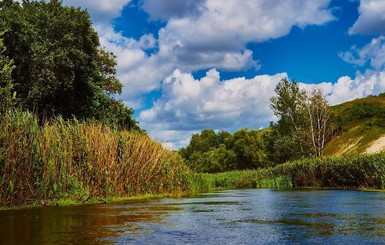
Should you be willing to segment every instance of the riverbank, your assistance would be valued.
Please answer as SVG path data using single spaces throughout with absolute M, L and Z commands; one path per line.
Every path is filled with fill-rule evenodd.
M 24 205 L 14 206 L 0 207 L 0 211 L 15 210 L 30 209 L 34 208 L 55 207 L 77 206 L 90 205 L 103 204 L 120 202 L 135 201 L 146 201 L 159 199 L 164 198 L 171 198 L 180 197 L 183 195 L 165 194 L 145 194 L 143 195 L 130 196 L 122 197 L 116 197 L 102 198 L 98 197 L 90 199 L 84 200 L 67 199 L 51 200 L 46 201 L 40 200 L 41 201 L 36 201 L 32 203 Z
M 280 188 L 280 189 L 309 187 L 316 188 L 348 189 L 367 190 L 378 190 L 385 189 L 385 153 L 376 153 L 378 154 L 348 156 L 330 157 L 315 159 L 306 159 L 287 163 L 273 167 L 264 169 L 237 171 L 213 174 L 202 174 L 201 178 L 209 188 L 227 188 L 231 189 L 242 188 Z
M 74 120 L 69 122 L 59 118 L 40 126 L 38 121 L 30 112 L 16 111 L 11 111 L 0 116 L 0 207 L 20 206 L 40 203 L 47 204 L 52 203 L 56 200 L 73 200 L 81 202 L 98 198 L 125 197 L 148 195 L 161 195 L 171 193 L 185 193 L 190 191 L 190 180 L 191 172 L 177 153 L 166 149 L 159 143 L 153 141 L 144 133 L 112 129 L 100 123 L 94 122 L 85 123 Z

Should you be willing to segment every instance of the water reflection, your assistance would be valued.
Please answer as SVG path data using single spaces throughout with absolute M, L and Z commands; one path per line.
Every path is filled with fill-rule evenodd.
M 149 202 L 136 203 L 130 202 L 125 203 L 92 205 L 65 207 L 57 207 L 39 208 L 28 210 L 6 211 L 0 212 L 0 244 L 72 244 L 76 243 L 83 244 L 114 243 L 112 238 L 119 237 L 122 233 L 128 233 L 134 235 L 158 228 L 162 221 L 163 217 L 167 212 L 180 210 L 178 208 L 165 205 L 163 206 L 155 206 Z
M 189 198 L 152 200 L 145 202 L 129 202 L 71 207 L 58 207 L 0 212 L 0 244 L 55 244 L 59 243 L 104 244 L 108 243 L 129 244 L 266 244 L 316 243 L 339 244 L 385 243 L 385 193 L 321 190 L 306 190 L 284 191 L 258 189 L 256 190 L 233 190 L 197 195 Z

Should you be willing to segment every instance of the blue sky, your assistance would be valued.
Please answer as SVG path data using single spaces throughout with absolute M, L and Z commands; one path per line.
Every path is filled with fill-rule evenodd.
M 381 0 L 220 0 L 102 0 L 96 1 L 76 0 L 64 0 L 65 4 L 77 6 L 88 9 L 103 46 L 117 55 L 119 78 L 124 85 L 123 93 L 117 97 L 135 110 L 135 117 L 151 136 L 172 148 L 184 147 L 192 134 L 207 128 L 232 132 L 241 128 L 264 128 L 275 119 L 269 108 L 269 100 L 277 83 L 284 78 L 294 79 L 306 88 L 320 88 L 331 105 L 385 91 L 385 1 Z

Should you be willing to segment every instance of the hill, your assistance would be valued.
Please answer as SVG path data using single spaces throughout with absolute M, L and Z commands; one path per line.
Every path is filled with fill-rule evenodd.
M 332 107 L 332 111 L 336 117 L 338 124 L 339 131 L 326 146 L 325 151 L 325 155 L 339 155 L 352 154 L 373 153 L 385 150 L 385 95 L 379 95 L 351 101 Z

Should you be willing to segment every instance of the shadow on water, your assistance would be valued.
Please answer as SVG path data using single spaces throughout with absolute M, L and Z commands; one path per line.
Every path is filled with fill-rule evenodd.
M 385 243 L 385 193 L 321 190 L 304 190 L 284 191 L 258 189 L 254 190 L 233 190 L 195 195 L 188 198 L 135 201 L 83 206 L 37 208 L 28 210 L 0 211 L 0 244 L 104 244 L 108 243 L 129 244 L 133 243 L 146 244 L 242 244 L 323 243 L 350 243 L 354 244 Z
M 118 237 L 124 233 L 130 233 L 134 235 L 139 235 L 147 230 L 156 229 L 162 222 L 163 217 L 169 212 L 174 212 L 180 209 L 176 207 L 165 205 L 160 206 L 147 202 L 142 202 L 136 203 L 131 202 L 127 203 L 119 203 L 92 205 L 61 207 L 51 207 L 37 208 L 26 210 L 4 211 L 0 212 L 0 244 L 75 244 L 73 243 L 85 244 L 112 243 L 113 240 L 108 239 Z

